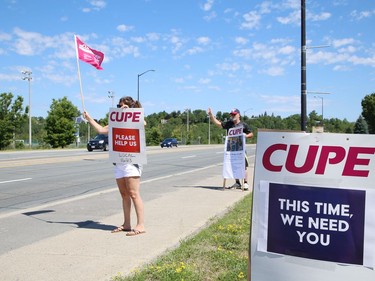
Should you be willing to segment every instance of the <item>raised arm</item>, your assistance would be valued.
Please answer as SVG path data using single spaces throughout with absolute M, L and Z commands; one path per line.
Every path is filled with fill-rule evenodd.
M 221 122 L 218 120 L 216 118 L 213 114 L 211 108 L 208 108 L 207 112 L 213 124 L 214 124 L 218 127 L 222 128 Z
M 85 118 L 94 128 L 99 134 L 108 134 L 108 125 L 103 127 L 103 126 L 99 124 L 85 111 L 83 113 L 84 120 Z

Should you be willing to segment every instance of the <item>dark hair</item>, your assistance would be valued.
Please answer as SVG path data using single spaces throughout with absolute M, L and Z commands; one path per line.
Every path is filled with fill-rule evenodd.
M 130 107 L 128 108 L 140 108 L 142 107 L 140 102 L 136 100 L 133 100 L 133 98 L 129 96 L 125 96 L 125 97 L 120 98 L 119 103 L 120 104 L 122 103 L 128 106 Z

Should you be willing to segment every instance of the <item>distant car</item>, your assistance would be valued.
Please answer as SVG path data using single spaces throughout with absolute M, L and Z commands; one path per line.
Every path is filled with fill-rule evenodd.
M 174 138 L 167 138 L 163 140 L 160 145 L 162 149 L 163 148 L 166 147 L 170 147 L 170 148 L 174 146 L 175 147 L 179 146 L 178 145 L 178 143 L 176 139 Z
M 105 151 L 109 150 L 108 149 L 108 135 L 103 134 L 99 134 L 97 135 L 87 143 L 87 149 L 88 151 L 92 151 L 95 149 L 99 149 Z

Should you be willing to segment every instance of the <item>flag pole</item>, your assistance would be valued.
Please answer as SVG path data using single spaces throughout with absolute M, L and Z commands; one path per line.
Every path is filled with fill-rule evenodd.
M 81 76 L 80 71 L 79 59 L 78 52 L 77 40 L 76 35 L 74 35 L 76 51 L 77 67 L 78 72 L 78 76 L 80 87 L 80 94 L 81 98 L 82 106 L 83 111 L 85 111 L 84 100 L 82 86 Z

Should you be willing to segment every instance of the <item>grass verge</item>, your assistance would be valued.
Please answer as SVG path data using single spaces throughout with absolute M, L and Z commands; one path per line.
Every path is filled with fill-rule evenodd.
M 119 275 L 112 278 L 113 281 L 201 281 L 220 280 L 224 281 L 247 280 L 248 257 L 250 226 L 251 203 L 252 197 L 250 193 L 234 206 L 223 216 L 219 218 L 214 218 L 209 226 L 194 236 L 182 241 L 178 248 L 168 251 L 153 262 L 127 276 L 123 276 Z

